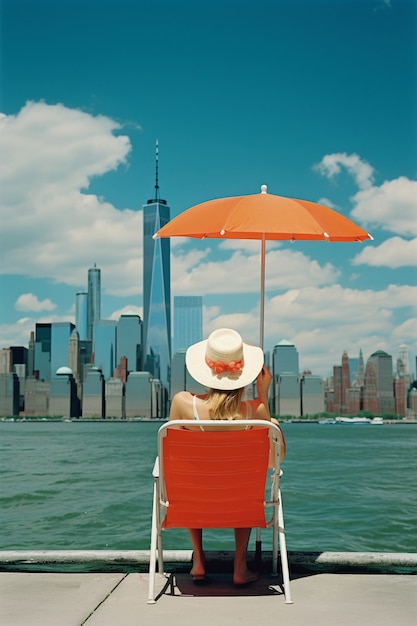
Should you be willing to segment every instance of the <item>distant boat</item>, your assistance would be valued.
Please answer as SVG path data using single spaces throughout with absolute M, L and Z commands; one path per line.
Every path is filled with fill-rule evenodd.
M 371 424 L 371 419 L 364 417 L 354 416 L 356 417 L 336 417 L 335 422 L 338 425 L 367 425 Z
M 337 425 L 366 425 L 374 423 L 376 424 L 383 423 L 381 418 L 373 418 L 380 421 L 375 422 L 369 418 L 356 416 L 354 417 L 345 417 L 339 416 L 335 418 L 327 418 L 318 420 L 318 423 L 322 425 L 326 424 Z
M 381 417 L 375 417 L 371 420 L 371 424 L 374 425 L 383 425 L 383 418 Z

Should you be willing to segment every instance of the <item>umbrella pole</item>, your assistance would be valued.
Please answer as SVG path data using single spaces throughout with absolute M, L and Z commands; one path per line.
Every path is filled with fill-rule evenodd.
M 264 311 L 265 289 L 265 258 L 266 254 L 265 233 L 263 233 L 261 243 L 261 284 L 260 307 L 260 346 L 263 350 L 264 344 Z M 259 527 L 256 530 L 255 555 L 255 561 L 258 568 L 261 566 L 262 550 L 261 533 Z
M 265 289 L 265 264 L 266 248 L 265 235 L 263 232 L 261 243 L 261 284 L 260 307 L 260 346 L 263 350 L 264 346 L 264 311 Z

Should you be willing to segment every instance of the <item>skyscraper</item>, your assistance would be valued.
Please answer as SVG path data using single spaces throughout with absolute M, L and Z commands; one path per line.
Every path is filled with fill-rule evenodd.
M 279 344 L 274 347 L 273 354 L 273 373 L 275 377 L 282 373 L 288 373 L 299 374 L 299 358 L 297 349 L 292 343 L 286 340 L 282 340 Z
M 272 408 L 273 412 L 279 415 L 290 415 L 299 416 L 301 412 L 300 381 L 299 376 L 299 359 L 298 352 L 295 345 L 283 339 L 279 344 L 274 347 L 272 359 L 272 371 L 273 379 L 272 392 L 273 396 L 272 403 Z
M 101 371 L 105 380 L 109 380 L 113 376 L 116 363 L 116 334 L 117 322 L 113 320 L 96 320 L 94 328 L 94 364 L 97 369 Z
M 158 174 L 158 141 L 156 147 L 156 174 L 155 197 L 147 202 L 143 207 L 143 264 L 143 307 L 144 311 L 143 330 L 143 340 L 145 364 L 145 369 L 161 380 L 164 386 L 168 389 L 169 381 L 169 369 L 171 357 L 171 305 L 170 282 L 170 239 L 153 239 L 154 233 L 170 220 L 170 209 L 165 200 L 160 199 L 159 195 Z
M 51 323 L 36 323 L 35 330 L 34 368 L 35 376 L 38 380 L 50 381 L 50 376 L 51 372 L 50 368 L 51 354 Z
M 179 350 L 186 349 L 191 345 L 202 340 L 202 296 L 174 296 L 174 354 Z
M 127 360 L 127 367 L 129 371 L 140 371 L 142 368 L 142 322 L 140 318 L 137 314 L 132 313 L 121 315 L 117 323 L 116 360 L 116 366 L 119 367 L 122 358 L 125 357 Z
M 71 322 L 55 322 L 51 324 L 51 345 L 50 368 L 50 379 L 57 377 L 56 371 L 63 366 L 68 366 L 69 362 L 69 341 L 72 333 L 75 327 Z
M 76 314 L 75 319 L 76 327 L 79 337 L 80 341 L 86 341 L 88 333 L 87 331 L 88 303 L 88 292 L 77 292 L 76 297 Z
M 374 367 L 376 378 L 377 396 L 379 404 L 379 412 L 383 414 L 384 413 L 395 412 L 395 407 L 393 385 L 394 384 L 393 375 L 392 356 L 381 350 L 378 350 L 369 357 L 368 362 L 372 363 Z
M 88 270 L 88 284 L 87 307 L 87 339 L 91 341 L 94 339 L 94 323 L 101 318 L 101 271 L 94 263 L 94 267 Z

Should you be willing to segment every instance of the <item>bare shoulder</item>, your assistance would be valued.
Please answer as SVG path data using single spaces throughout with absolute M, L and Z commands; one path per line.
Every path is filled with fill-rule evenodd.
M 257 399 L 250 401 L 252 408 L 252 414 L 254 419 L 259 419 L 269 421 L 271 420 L 270 414 L 268 409 L 263 402 Z
M 188 412 L 189 414 L 190 407 L 192 407 L 192 393 L 185 391 L 181 391 L 174 395 L 171 403 L 170 418 L 171 420 L 184 419 L 188 419 L 189 417 Z

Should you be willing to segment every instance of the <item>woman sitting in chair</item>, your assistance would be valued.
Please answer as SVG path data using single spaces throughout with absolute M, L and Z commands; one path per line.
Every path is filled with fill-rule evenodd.
M 198 382 L 209 389 L 205 395 L 194 395 L 185 391 L 177 393 L 172 400 L 170 420 L 239 420 L 252 419 L 271 420 L 268 405 L 268 390 L 271 380 L 271 374 L 264 364 L 264 357 L 262 348 L 244 343 L 239 333 L 231 329 L 219 329 L 210 334 L 207 340 L 195 344 L 189 347 L 186 353 L 186 366 L 191 376 Z M 234 528 L 236 546 L 233 579 L 234 585 L 241 586 L 256 581 L 259 575 L 248 569 L 247 562 L 247 549 L 251 528 Z M 202 529 L 189 529 L 193 550 L 193 566 L 190 573 L 196 584 L 205 582 L 205 561 L 202 543 Z M 258 399 L 243 401 L 244 388 L 256 379 Z M 281 449 L 281 458 L 285 457 L 285 442 L 282 436 Z

